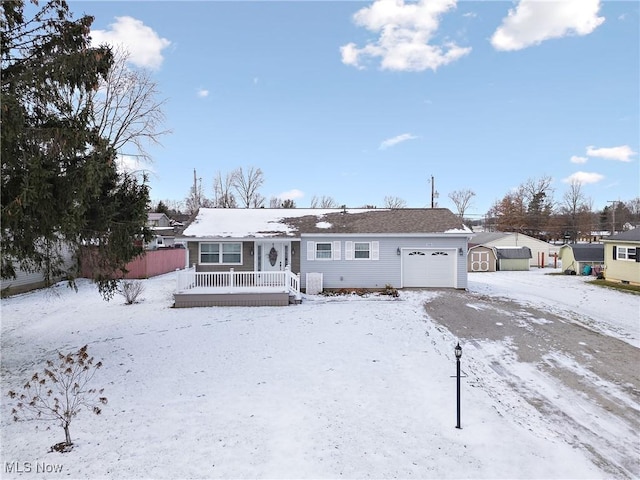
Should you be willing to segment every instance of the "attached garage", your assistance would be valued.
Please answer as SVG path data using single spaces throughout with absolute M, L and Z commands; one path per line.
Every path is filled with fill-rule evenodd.
M 402 283 L 403 287 L 445 287 L 456 288 L 456 273 L 457 249 L 413 248 L 406 249 L 402 249 Z

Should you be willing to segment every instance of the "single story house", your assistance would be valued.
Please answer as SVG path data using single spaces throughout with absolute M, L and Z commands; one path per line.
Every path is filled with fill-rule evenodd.
M 566 272 L 574 272 L 578 274 L 582 274 L 586 265 L 598 271 L 604 268 L 604 244 L 589 243 L 585 244 L 577 243 L 579 244 L 566 244 L 561 246 L 559 252 L 559 258 L 562 263 L 562 269 Z
M 495 272 L 497 268 L 497 260 L 495 248 L 484 245 L 476 245 L 469 248 L 467 260 L 468 264 L 467 268 L 469 272 Z
M 214 304 L 205 296 L 217 293 L 212 290 L 204 292 L 202 286 L 239 286 L 238 282 L 245 282 L 246 304 L 255 304 L 248 290 L 264 283 L 265 274 L 286 272 L 298 278 L 287 278 L 285 288 L 291 290 L 291 281 L 302 291 L 307 290 L 307 278 L 313 279 L 313 289 L 384 289 L 387 285 L 397 288 L 418 287 L 442 287 L 463 289 L 467 288 L 467 242 L 471 232 L 451 210 L 441 208 L 429 209 L 218 209 L 202 208 L 178 240 L 187 244 L 189 266 L 193 266 L 191 275 L 195 274 L 224 272 L 233 278 L 187 279 L 179 282 L 175 306 L 206 305 Z M 199 298 L 191 303 L 184 297 L 197 290 Z
M 609 281 L 640 285 L 640 228 L 636 228 L 612 236 L 604 240 L 604 258 L 605 278 Z
M 553 265 L 554 256 L 558 251 L 557 247 L 549 243 L 521 233 L 515 232 L 482 232 L 473 235 L 469 242 L 469 246 L 472 247 L 479 245 L 483 245 L 487 247 L 527 247 L 531 250 L 530 266 L 544 267 L 548 265 Z

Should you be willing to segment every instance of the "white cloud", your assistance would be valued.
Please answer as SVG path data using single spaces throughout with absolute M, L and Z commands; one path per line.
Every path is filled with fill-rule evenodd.
M 205 89 L 200 88 L 199 90 L 198 88 L 197 95 L 198 97 L 205 98 L 209 96 L 209 91 Z
M 571 183 L 575 181 L 581 184 L 590 184 L 597 183 L 604 179 L 605 177 L 599 173 L 578 171 L 562 180 L 565 183 Z
M 571 163 L 580 164 L 582 164 L 587 163 L 588 159 L 587 157 L 575 156 L 575 155 L 570 158 Z
M 510 9 L 507 17 L 503 19 L 502 25 L 497 29 L 491 38 L 491 42 L 495 49 L 507 51 L 518 50 L 541 43 L 546 40 L 572 35 L 586 35 L 592 33 L 606 18 L 598 16 L 600 5 L 600 0 L 568 0 L 558 1 L 520 0 L 515 9 Z
M 627 145 L 622 146 L 605 148 L 596 148 L 592 146 L 587 146 L 587 155 L 591 157 L 595 157 L 626 162 L 631 162 L 631 157 L 637 154 Z
M 418 138 L 418 137 L 408 133 L 406 133 L 385 140 L 380 144 L 379 149 L 382 150 L 394 146 L 399 143 Z
M 280 193 L 277 197 L 283 200 L 294 200 L 299 199 L 304 197 L 304 192 L 298 189 L 294 189 Z
M 154 173 L 153 169 L 145 162 L 140 161 L 139 157 L 127 155 L 118 155 L 116 158 L 116 165 L 119 172 L 132 174 L 134 173 L 147 172 Z
M 146 25 L 141 21 L 128 16 L 116 17 L 116 22 L 109 25 L 110 30 L 92 30 L 91 34 L 92 40 L 92 45 L 96 46 L 104 43 L 114 46 L 123 46 L 130 54 L 129 61 L 135 65 L 141 67 L 145 67 L 156 69 L 160 67 L 164 59 L 162 55 L 162 50 L 169 46 L 171 42 L 165 38 L 161 38 L 153 29 Z
M 457 0 L 421 0 L 416 3 L 405 4 L 403 0 L 376 0 L 372 5 L 362 8 L 353 15 L 355 24 L 379 35 L 377 39 L 361 48 L 352 42 L 340 47 L 343 63 L 360 69 L 364 68 L 363 62 L 369 59 L 379 58 L 381 69 L 400 71 L 422 71 L 430 69 L 435 71 L 438 67 L 454 62 L 471 51 L 471 47 L 460 47 L 452 42 L 445 42 L 440 45 L 435 45 L 431 42 L 438 29 L 440 16 L 455 7 Z

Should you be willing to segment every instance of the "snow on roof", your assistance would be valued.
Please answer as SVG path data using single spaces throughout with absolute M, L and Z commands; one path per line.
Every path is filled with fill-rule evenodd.
M 221 209 L 201 208 L 196 218 L 184 231 L 184 236 L 203 237 L 217 237 L 240 238 L 252 237 L 259 238 L 287 235 L 293 235 L 294 229 L 291 225 L 281 222 L 286 218 L 313 216 L 318 218 L 318 228 L 328 228 L 332 225 L 320 220 L 322 216 L 329 213 L 343 212 L 343 209 L 307 209 L 303 208 L 287 209 Z M 357 213 L 370 211 L 366 209 L 347 209 L 346 213 Z
M 429 234 L 470 235 L 471 231 L 463 224 L 459 217 L 447 209 L 440 208 L 430 209 L 262 209 L 219 209 L 201 208 L 193 223 L 185 229 L 184 236 L 207 239 L 212 238 L 254 238 L 297 237 L 302 235 L 323 234 Z

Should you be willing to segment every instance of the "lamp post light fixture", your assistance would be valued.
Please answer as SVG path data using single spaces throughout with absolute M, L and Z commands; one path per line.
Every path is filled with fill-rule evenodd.
M 461 370 L 460 363 L 460 359 L 462 355 L 462 349 L 458 343 L 454 350 L 456 361 L 456 369 L 457 391 L 457 423 L 456 428 L 461 429 L 461 412 L 460 389 Z

